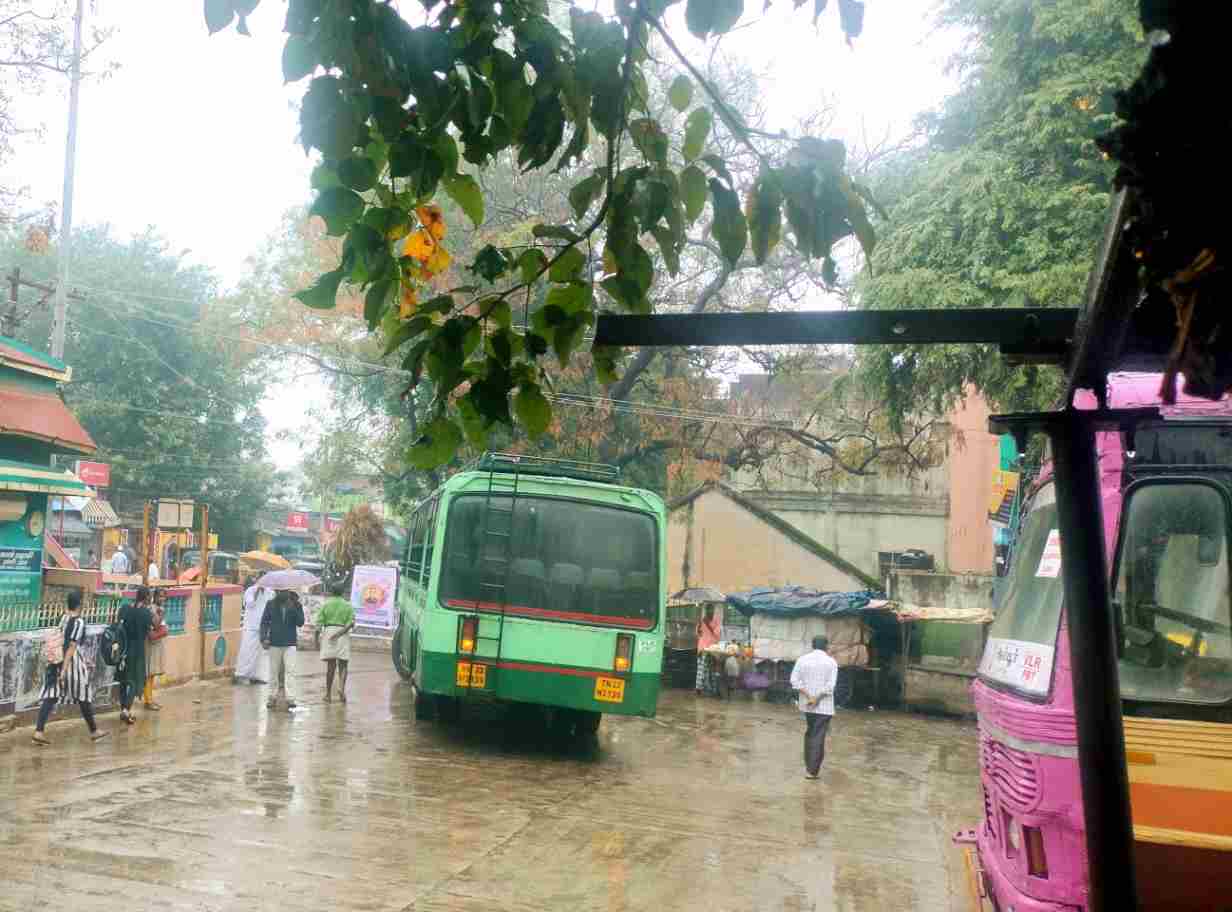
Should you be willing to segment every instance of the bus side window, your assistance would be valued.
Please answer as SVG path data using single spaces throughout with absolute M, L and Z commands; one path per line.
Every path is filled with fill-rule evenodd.
M 415 511 L 412 523 L 412 531 L 408 548 L 407 567 L 407 576 L 417 583 L 421 572 L 425 516 L 425 510 L 422 506 Z
M 429 586 L 432 569 L 432 564 L 435 545 L 437 511 L 440 497 L 436 497 L 424 508 L 426 516 L 426 527 L 423 535 L 424 543 L 422 567 L 422 583 L 425 587 Z

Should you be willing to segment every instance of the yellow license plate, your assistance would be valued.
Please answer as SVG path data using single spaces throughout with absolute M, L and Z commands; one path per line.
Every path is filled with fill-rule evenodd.
M 623 702 L 625 685 L 625 681 L 618 678 L 600 677 L 595 680 L 594 697 L 596 701 L 616 703 Z
M 456 686 L 465 687 L 486 688 L 486 674 L 487 666 L 482 664 L 474 664 L 466 662 L 458 662 L 456 669 Z

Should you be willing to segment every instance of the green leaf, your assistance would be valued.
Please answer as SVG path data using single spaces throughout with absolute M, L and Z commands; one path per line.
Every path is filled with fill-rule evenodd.
M 474 177 L 468 174 L 462 174 L 454 176 L 446 176 L 443 181 L 446 192 L 452 198 L 468 217 L 476 228 L 480 226 L 484 218 L 484 201 L 481 189 Z
M 589 314 L 579 314 L 564 324 L 557 326 L 553 334 L 552 345 L 562 368 L 567 367 L 572 354 L 582 342 L 586 330 L 590 324 L 589 318 Z
M 570 243 L 575 243 L 581 240 L 580 236 L 568 226 L 536 224 L 532 228 L 532 235 L 538 239 L 557 239 L 566 241 Z
M 456 174 L 459 162 L 459 155 L 456 142 L 449 133 L 443 131 L 434 139 L 432 148 L 440 161 L 445 178 Z
M 454 422 L 442 415 L 436 418 L 425 427 L 423 434 L 407 453 L 408 462 L 414 467 L 426 471 L 442 466 L 452 460 L 463 441 L 463 434 Z
M 345 234 L 350 225 L 362 215 L 365 205 L 363 199 L 355 192 L 345 187 L 334 187 L 321 191 L 308 214 L 319 216 L 325 220 L 328 234 L 335 236 Z
M 496 359 L 490 358 L 484 362 L 482 378 L 473 382 L 467 395 L 475 405 L 478 412 L 488 426 L 497 423 L 508 425 L 512 423 L 509 407 L 509 394 L 512 384 L 508 369 Z
M 686 7 L 686 24 L 690 32 L 704 41 L 711 33 L 721 35 L 731 30 L 742 16 L 744 6 L 743 0 L 688 0 Z
M 679 273 L 679 253 L 672 233 L 669 229 L 662 226 L 656 226 L 652 231 L 670 275 L 674 277 Z
M 755 261 L 760 266 L 765 262 L 769 254 L 779 242 L 781 238 L 781 210 L 784 198 L 776 178 L 769 174 L 763 174 L 755 183 L 749 195 L 747 218 Z
M 702 161 L 706 163 L 716 174 L 722 178 L 730 188 L 735 189 L 735 183 L 725 163 L 721 157 L 715 154 L 702 155 Z
M 295 294 L 294 297 L 310 308 L 324 310 L 332 309 L 335 305 L 338 288 L 345 276 L 345 269 L 339 268 L 321 275 L 312 286 Z
M 472 265 L 469 269 L 490 283 L 494 282 L 508 271 L 509 263 L 504 253 L 489 243 L 480 251 Z
M 663 217 L 672 201 L 670 189 L 665 182 L 657 180 L 647 180 L 640 183 L 634 194 L 633 203 L 637 218 L 643 231 L 651 230 Z
M 209 34 L 214 34 L 226 28 L 235 16 L 235 9 L 232 0 L 204 0 L 204 14 Z
M 486 450 L 489 434 L 489 428 L 473 402 L 469 396 L 462 396 L 457 403 L 457 407 L 466 441 L 476 450 Z
M 586 255 L 576 247 L 570 247 L 557 257 L 549 271 L 549 279 L 553 282 L 569 282 L 578 276 L 586 264 Z
M 523 384 L 514 398 L 514 413 L 531 438 L 538 438 L 546 432 L 551 422 L 552 412 L 550 405 L 537 384 Z
M 735 266 L 746 247 L 748 234 L 747 220 L 741 211 L 738 195 L 715 178 L 709 180 L 715 212 L 713 233 L 723 255 L 730 265 Z
M 319 191 L 332 187 L 339 186 L 340 182 L 336 170 L 323 163 L 314 166 L 310 179 L 310 184 L 312 188 Z
M 426 302 L 420 304 L 417 309 L 417 313 L 427 315 L 438 313 L 447 314 L 455 307 L 455 300 L 451 294 L 442 294 L 434 297 Z
M 589 308 L 593 300 L 591 288 L 588 284 L 572 282 L 568 284 L 553 286 L 546 296 L 544 310 L 546 319 L 553 320 L 553 314 L 548 308 L 558 308 L 565 316 L 572 316 Z
M 340 183 L 356 191 L 366 191 L 375 186 L 377 179 L 377 169 L 375 164 L 370 158 L 359 156 L 349 156 L 338 163 L 337 174 Z
M 358 109 L 341 93 L 339 80 L 332 76 L 317 76 L 312 80 L 302 101 L 300 110 L 301 138 L 305 148 L 318 148 L 327 159 L 341 159 L 350 153 L 359 138 L 361 120 Z
M 658 123 L 652 118 L 642 118 L 631 122 L 627 126 L 637 148 L 648 161 L 661 165 L 666 165 L 668 149 L 668 138 Z
M 712 126 L 713 116 L 709 108 L 700 108 L 693 111 L 687 119 L 685 137 L 682 149 L 682 153 L 685 160 L 691 162 L 701 156 Z
M 623 357 L 623 349 L 613 346 L 597 346 L 592 349 L 591 354 L 597 378 L 601 384 L 608 385 L 614 384 L 620 379 L 617 368 Z
M 520 271 L 523 283 L 529 284 L 537 278 L 547 265 L 547 258 L 543 251 L 537 248 L 530 248 L 523 251 L 516 262 Z
M 421 334 L 432 326 L 432 322 L 430 318 L 418 315 L 404 322 L 399 322 L 393 332 L 387 335 L 386 344 L 383 351 L 383 357 L 389 355 L 408 341 Z
M 872 274 L 872 262 L 871 257 L 877 241 L 876 233 L 869 219 L 860 196 L 852 190 L 844 190 L 847 201 L 847 218 L 862 248 L 870 275 Z
M 316 53 L 308 39 L 300 35 L 291 35 L 287 40 L 282 53 L 282 69 L 285 83 L 295 82 L 311 74 L 315 69 L 318 62 Z
M 695 221 L 704 210 L 707 191 L 707 185 L 705 176 L 701 170 L 693 164 L 681 171 L 679 181 L 687 219 L 691 223 Z
M 675 109 L 682 112 L 688 108 L 692 100 L 693 90 L 693 84 L 687 76 L 680 74 L 672 83 L 668 92 L 668 100 Z
M 392 293 L 398 284 L 391 280 L 382 280 L 372 284 L 365 296 L 364 315 L 370 331 L 374 330 L 386 311 Z
M 581 220 L 584 216 L 597 196 L 603 190 L 605 183 L 604 173 L 597 172 L 583 180 L 570 189 L 568 196 L 571 205 L 577 218 Z

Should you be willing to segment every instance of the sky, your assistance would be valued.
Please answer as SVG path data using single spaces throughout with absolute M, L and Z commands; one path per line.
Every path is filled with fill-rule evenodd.
M 212 267 L 225 288 L 243 277 L 246 259 L 277 226 L 283 212 L 310 199 L 308 177 L 312 164 L 298 144 L 295 106 L 304 85 L 283 87 L 280 63 L 284 1 L 263 0 L 249 22 L 251 39 L 229 31 L 208 37 L 197 0 L 97 0 L 87 23 L 116 28 L 101 54 L 120 65 L 114 73 L 82 85 L 74 205 L 74 224 L 109 222 L 123 235 L 154 226 L 192 261 Z M 868 0 L 863 35 L 849 48 L 839 28 L 836 3 L 829 3 L 817 30 L 811 24 L 811 3 L 796 11 L 791 0 L 780 0 L 763 16 L 758 0 L 751 0 L 743 23 L 723 40 L 723 49 L 766 72 L 765 91 L 775 125 L 790 129 L 797 116 L 826 100 L 836 108 L 835 131 L 842 139 L 907 135 L 915 115 L 936 105 L 954 86 L 943 65 L 955 46 L 955 36 L 935 33 L 929 23 L 934 0 Z M 42 137 L 19 145 L 5 175 L 29 186 L 34 204 L 61 199 L 68 92 L 51 90 L 25 104 L 24 115 L 45 125 Z M 265 405 L 272 456 L 282 469 L 299 463 L 301 445 L 276 438 L 279 431 L 299 431 L 311 406 L 320 406 L 328 393 L 320 383 L 300 381 L 272 391 Z M 682 4 L 671 12 L 668 26 L 690 56 L 706 52 L 683 28 Z

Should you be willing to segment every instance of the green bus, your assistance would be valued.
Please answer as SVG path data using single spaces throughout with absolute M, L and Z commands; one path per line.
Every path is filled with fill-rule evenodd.
M 663 654 L 666 589 L 666 507 L 653 492 L 618 485 L 618 471 L 601 465 L 520 455 L 486 454 L 474 466 L 456 474 L 416 508 L 410 525 L 398 596 L 399 625 L 391 647 L 397 673 L 414 683 L 417 718 L 455 718 L 465 700 L 493 700 L 549 707 L 554 728 L 580 734 L 596 733 L 603 713 L 655 716 Z

